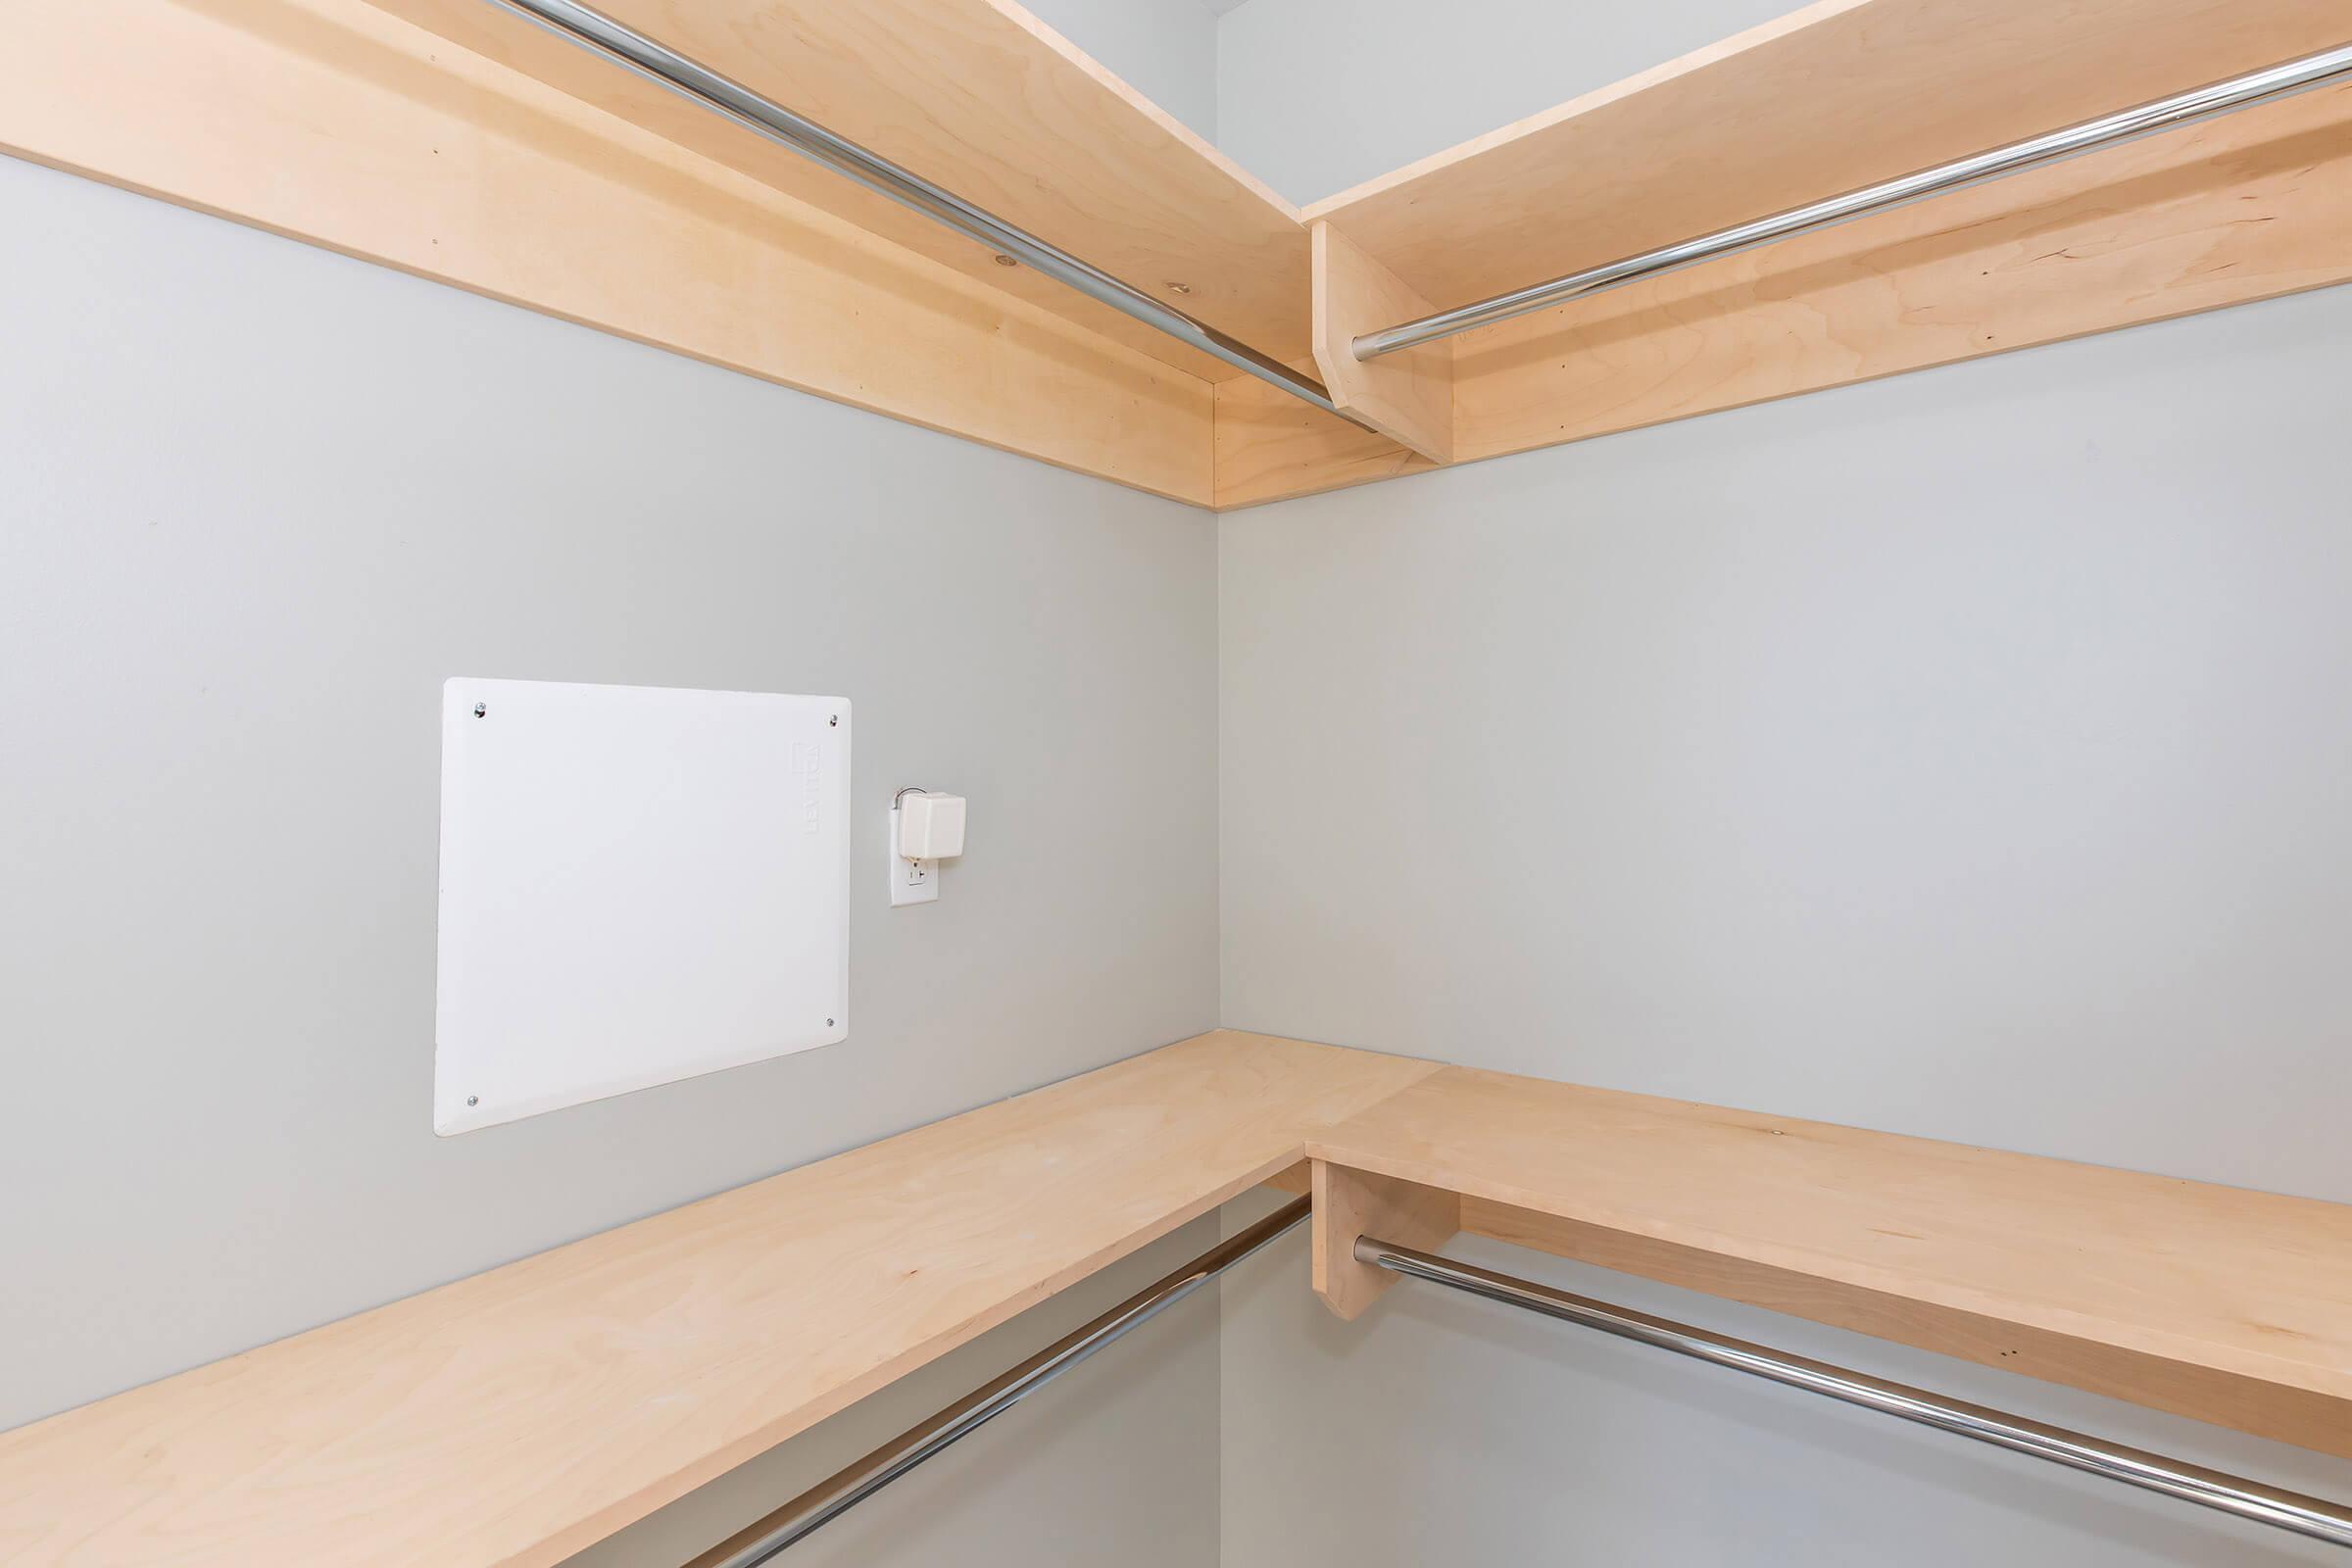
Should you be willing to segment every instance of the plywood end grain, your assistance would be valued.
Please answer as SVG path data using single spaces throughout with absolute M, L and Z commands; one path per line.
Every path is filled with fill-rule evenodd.
M 1378 260 L 1326 221 L 1311 225 L 1311 307 L 1315 361 L 1335 403 L 1348 414 L 1417 454 L 1441 465 L 1450 461 L 1453 447 L 1453 342 L 1450 338 L 1367 361 L 1354 356 L 1354 337 L 1431 314 L 1430 304 Z
M 1460 1229 L 1461 1203 L 1457 1194 L 1316 1160 L 1312 1165 L 1313 1233 L 1311 1247 L 1313 1288 L 1335 1314 L 1348 1321 L 1358 1317 L 1396 1282 L 1399 1276 L 1355 1260 L 1355 1241 L 1365 1236 L 1426 1251 L 1440 1247 Z

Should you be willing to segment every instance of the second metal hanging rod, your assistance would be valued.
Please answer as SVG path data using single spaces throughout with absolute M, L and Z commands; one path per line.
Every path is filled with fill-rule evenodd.
M 2178 1498 L 2335 1545 L 2352 1547 L 2352 1507 L 1875 1377 L 1367 1237 L 1359 1237 L 1351 1250 L 1358 1262 L 1622 1338 Z
M 2352 44 L 2346 44 L 1742 223 L 1356 337 L 1351 345 L 1358 361 L 1393 353 L 1844 222 L 2351 78 Z

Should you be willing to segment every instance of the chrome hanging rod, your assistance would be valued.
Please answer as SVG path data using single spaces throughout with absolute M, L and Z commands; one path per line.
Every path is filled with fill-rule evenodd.
M 1310 1200 L 1301 1197 L 1197 1257 L 1023 1362 L 856 1461 L 687 1564 L 685 1568 L 758 1568 L 1099 1351 L 1180 1301 L 1307 1218 Z
M 1389 354 L 1850 220 L 2336 82 L 2352 76 L 2351 43 L 1720 230 L 1356 337 L 1352 346 L 1358 361 Z
M 1728 1337 L 1363 1236 L 1354 1243 L 1353 1255 L 1363 1263 L 1660 1348 L 2023 1453 L 2341 1546 L 2352 1547 L 2352 1507 L 2272 1487 L 2261 1483 Z
M 753 131 L 1088 296 L 1328 413 L 1339 413 L 1323 384 L 945 190 L 914 173 L 575 0 L 490 0 Z

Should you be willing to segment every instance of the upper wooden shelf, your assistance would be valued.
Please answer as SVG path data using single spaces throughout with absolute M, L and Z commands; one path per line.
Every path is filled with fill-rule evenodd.
M 1687 1102 L 1448 1067 L 1308 1141 L 1312 1157 L 1462 1195 L 1464 1228 L 2352 1457 L 2352 1206 Z
M 2352 21 L 2342 7 L 2292 0 L 1827 0 L 1305 207 L 1306 220 L 1329 220 L 1443 310 L 1689 238 L 2204 83 L 2347 42 Z
M 1309 354 L 1308 235 L 1293 206 L 1011 0 L 597 0 L 603 13 L 1126 281 L 1265 352 L 1289 361 Z M 381 8 L 923 255 L 1211 380 L 1234 373 L 1209 358 L 1027 269 L 999 267 L 985 249 L 485 0 L 373 0 Z
M 604 0 L 607 14 L 982 206 L 1281 360 L 1302 363 L 1310 351 L 1309 222 L 1326 220 L 1436 309 L 1466 303 L 2345 40 L 2341 14 L 2297 0 L 1827 0 L 1298 210 L 1010 0 L 884 0 L 852 6 L 803 0 Z M 1000 268 L 981 248 L 483 0 L 371 0 L 378 6 L 882 237 L 1212 381 L 1238 372 L 1027 270 Z
M 599 0 L 617 19 L 1290 365 L 1318 364 L 1364 427 L 1323 413 L 925 220 L 486 0 L 20 0 L 0 73 L 0 149 L 829 398 L 1195 504 L 1226 509 L 1468 462 L 2352 278 L 2352 87 L 2306 95 L 1656 279 L 1364 367 L 1339 360 L 1346 337 L 2343 40 L 2341 8 L 2279 0 L 1830 0 L 1299 212 L 1008 0 Z M 1316 231 L 1325 263 L 1320 342 L 1314 296 Z

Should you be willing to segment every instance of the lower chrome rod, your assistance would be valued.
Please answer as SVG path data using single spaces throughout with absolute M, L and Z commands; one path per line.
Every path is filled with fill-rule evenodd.
M 1018 1365 L 860 1458 L 687 1564 L 685 1568 L 758 1568 L 1098 1352 L 1179 1302 L 1308 1217 L 1310 1200 L 1301 1197 L 1187 1263 Z
M 1326 412 L 1339 413 L 1322 383 L 956 196 L 932 182 L 576 0 L 491 0 L 742 126 L 1122 313 Z
M 1353 1253 L 1360 1262 L 1748 1374 L 2161 1494 L 2340 1546 L 2352 1547 L 2352 1507 L 2289 1491 L 1867 1375 L 1366 1237 L 1356 1241 Z
M 1360 361 L 1392 353 L 1857 219 L 2352 78 L 2352 44 L 2347 44 L 1726 228 L 1356 337 L 1352 348 Z

